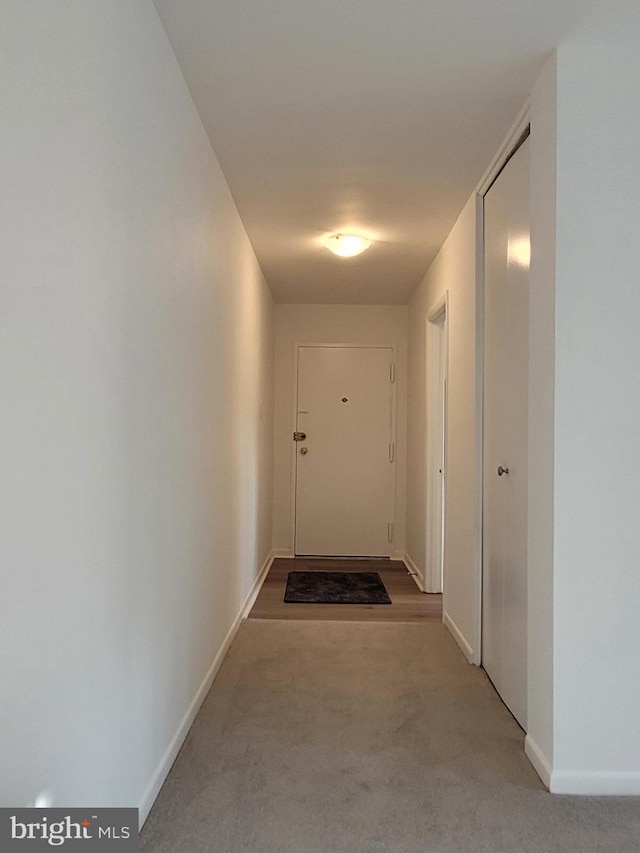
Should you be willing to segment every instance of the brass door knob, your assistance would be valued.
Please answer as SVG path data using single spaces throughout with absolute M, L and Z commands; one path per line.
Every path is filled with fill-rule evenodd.
M 308 448 L 303 446 L 302 448 L 301 446 L 300 453 L 302 455 L 306 455 L 308 452 Z

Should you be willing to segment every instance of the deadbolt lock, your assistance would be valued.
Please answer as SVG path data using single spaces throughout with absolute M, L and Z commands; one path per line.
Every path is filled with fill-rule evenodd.
M 306 438 L 306 433 L 297 431 L 293 433 L 293 440 L 297 442 L 300 441 L 304 441 Z
M 303 446 L 300 451 L 301 456 L 302 455 L 306 455 L 308 452 L 308 448 L 304 446 Z

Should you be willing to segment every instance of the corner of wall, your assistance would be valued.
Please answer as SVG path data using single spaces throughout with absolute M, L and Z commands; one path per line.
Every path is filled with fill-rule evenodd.
M 249 591 L 241 608 L 229 629 L 210 666 L 177 728 L 144 793 L 139 804 L 139 827 L 143 826 L 171 768 L 206 697 L 213 684 L 225 657 L 238 631 L 242 621 L 249 615 L 274 559 L 273 550 L 265 560 L 258 575 Z
M 426 584 L 422 573 L 415 562 L 410 555 L 405 552 L 399 552 L 395 558 L 401 560 L 405 565 L 409 574 L 411 575 L 421 592 L 426 592 Z
M 553 563 L 554 559 L 553 480 L 555 353 L 556 177 L 556 57 L 554 53 L 546 63 L 533 89 L 531 99 L 531 241 L 535 248 L 532 258 L 529 297 L 529 387 L 528 530 L 528 635 L 527 687 L 528 754 L 544 782 L 548 785 L 554 756 L 553 686 Z
M 552 769 L 551 762 L 531 736 L 528 733 L 525 738 L 525 753 L 547 789 L 551 788 Z
M 472 664 L 478 665 L 480 661 L 478 656 L 471 645 L 467 640 L 449 613 L 443 612 L 443 622 L 445 626 L 449 631 L 462 651 L 468 662 Z

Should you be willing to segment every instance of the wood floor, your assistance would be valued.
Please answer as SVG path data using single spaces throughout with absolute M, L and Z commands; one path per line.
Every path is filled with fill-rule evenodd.
M 288 620 L 417 622 L 442 619 L 442 594 L 422 594 L 402 562 L 385 559 L 276 558 L 270 570 L 248 618 Z M 289 571 L 378 571 L 392 601 L 392 605 L 302 604 L 287 603 L 283 601 L 287 578 Z

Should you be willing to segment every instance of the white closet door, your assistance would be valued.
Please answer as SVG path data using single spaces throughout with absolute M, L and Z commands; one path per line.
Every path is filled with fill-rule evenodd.
M 528 317 L 529 251 L 529 144 L 526 140 L 507 164 L 485 197 L 484 204 L 485 245 L 485 317 L 483 500 L 483 666 L 503 699 L 521 725 L 526 729 L 527 687 L 527 440 L 528 418 Z

